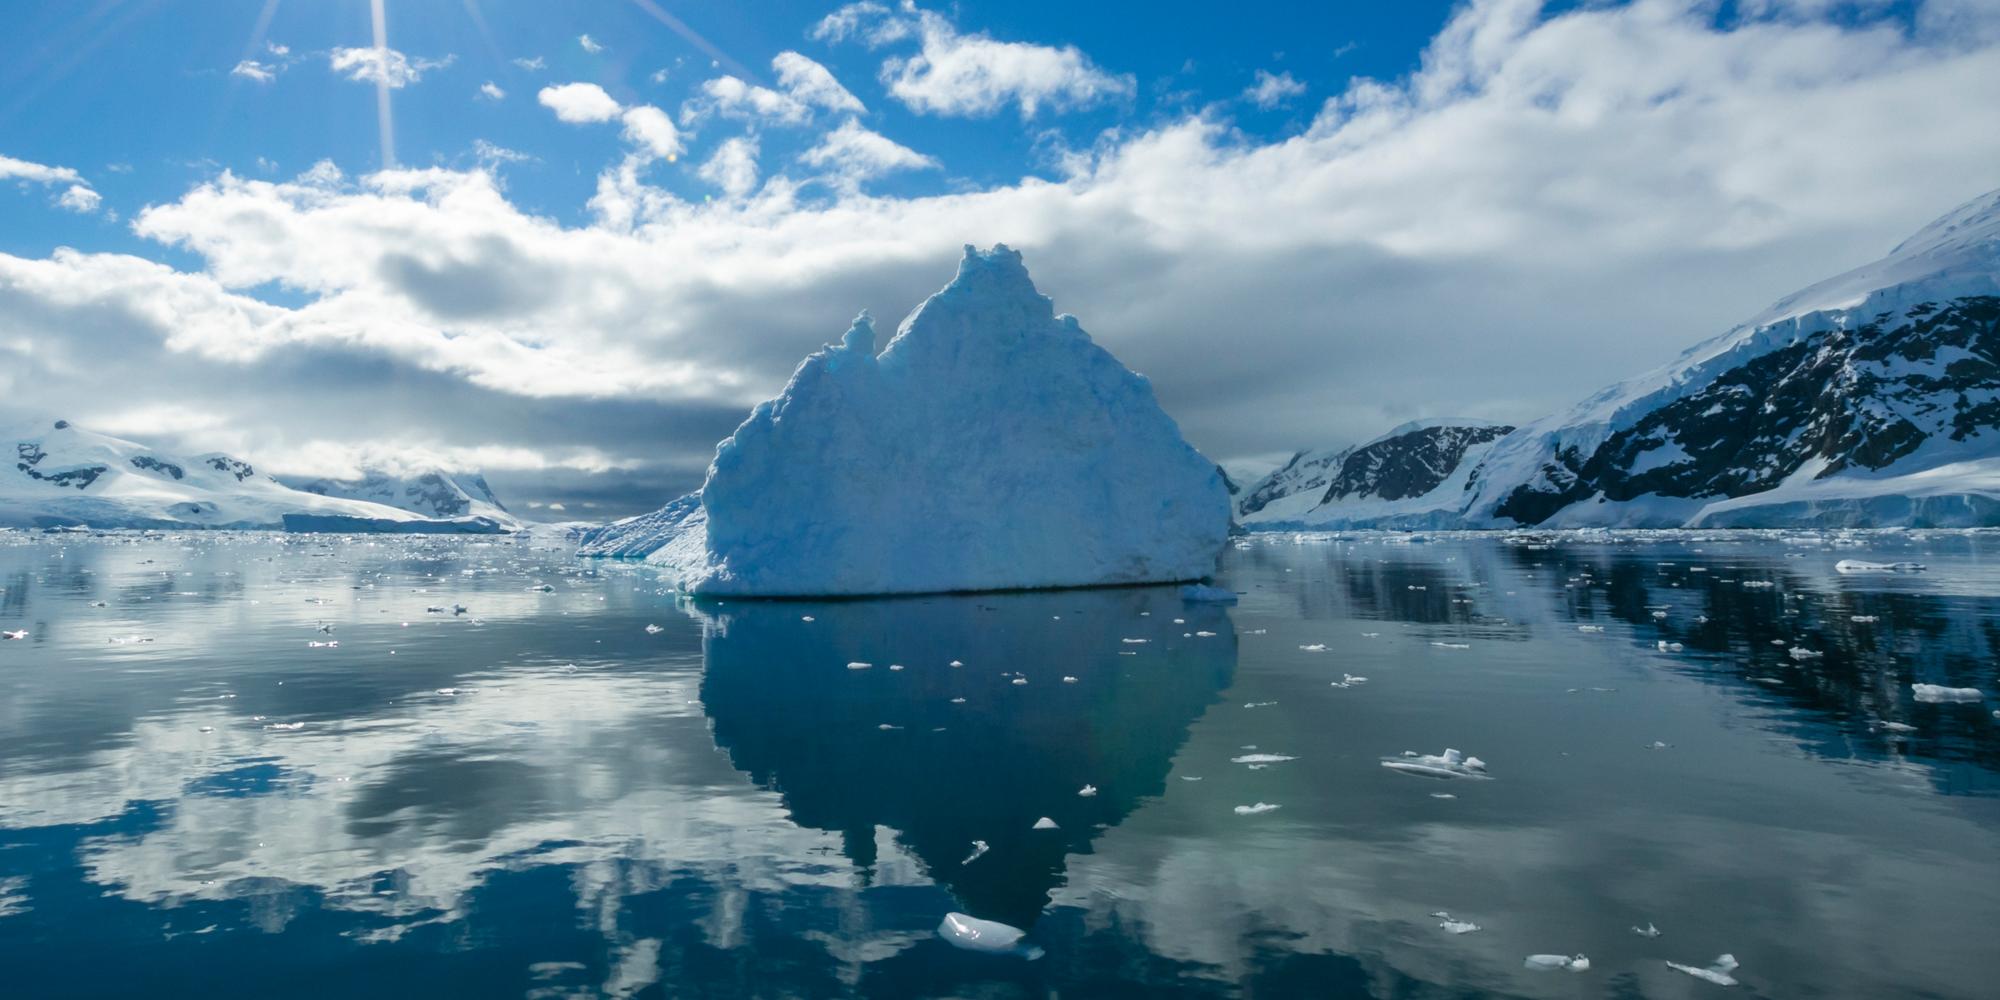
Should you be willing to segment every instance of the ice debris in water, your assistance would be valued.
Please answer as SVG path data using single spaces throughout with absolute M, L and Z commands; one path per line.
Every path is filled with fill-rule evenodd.
M 1594 633 L 1601 633 L 1605 631 L 1605 627 L 1600 625 L 1579 625 L 1577 627 L 1579 632 Z
M 1323 643 L 1314 643 L 1316 644 L 1301 645 L 1298 647 L 1301 651 L 1316 652 L 1324 652 L 1328 650 L 1328 646 Z
M 1454 919 L 1448 912 L 1439 911 L 1431 915 L 1441 919 L 1440 927 L 1449 933 L 1459 935 L 1475 932 L 1482 929 L 1480 925 L 1473 922 Z
M 1672 642 L 1661 640 L 1657 642 L 1656 647 L 1658 651 L 1667 652 L 1679 652 L 1684 650 L 1684 645 L 1679 642 Z
M 9 640 L 19 640 L 26 639 L 29 634 L 26 630 L 13 630 L 9 631 L 0 631 L 0 637 Z
M 1469 757 L 1457 749 L 1448 748 L 1440 755 L 1425 755 L 1405 750 L 1401 756 L 1382 758 L 1381 763 L 1383 767 L 1405 773 L 1431 777 L 1452 778 L 1488 778 L 1485 762 L 1476 757 Z
M 1191 602 L 1235 604 L 1239 598 L 1235 592 L 1222 588 L 1197 583 L 1184 585 L 1180 589 L 1180 596 L 1183 601 Z
M 1975 702 L 1983 700 L 1984 696 L 1980 689 L 1967 687 L 1952 687 L 1923 683 L 1913 683 L 1911 686 L 1913 695 L 1917 701 L 1926 703 Z
M 1086 784 L 1079 790 L 1078 795 L 1082 797 L 1092 797 L 1098 795 L 1098 789 L 1095 785 Z
M 1788 649 L 1788 656 L 1795 660 L 1803 660 L 1820 658 L 1824 656 L 1822 652 L 1795 646 Z
M 1561 969 L 1576 972 L 1587 971 L 1590 967 L 1590 960 L 1584 955 L 1569 956 L 1553 954 L 1537 954 L 1526 957 L 1524 964 L 1526 968 L 1539 971 L 1549 971 Z
M 846 666 L 848 670 L 864 670 L 872 668 L 872 663 L 860 661 L 851 661 Z
M 982 856 L 990 850 L 988 843 L 982 840 L 976 840 L 972 842 L 972 849 L 970 853 L 960 864 L 969 864 Z
M 1266 764 L 1293 761 L 1295 757 L 1281 754 L 1261 753 L 1252 753 L 1231 758 L 1231 763 L 1242 764 Z
M 1254 815 L 1276 810 L 1282 807 L 1278 805 L 1260 801 L 1252 805 L 1240 805 L 1233 808 L 1236 815 Z
M 1636 935 L 1647 938 L 1656 938 L 1660 936 L 1662 932 L 1653 924 L 1650 921 L 1644 928 L 1635 925 L 1631 927 L 1631 931 Z
M 1032 829 L 1037 830 L 1050 830 L 1059 829 L 1058 825 L 1052 818 L 1045 816 L 1038 819 L 1033 825 Z
M 1031 960 L 1042 957 L 1043 949 L 1024 942 L 1025 932 L 1007 924 L 975 918 L 959 912 L 952 912 L 945 916 L 938 929 L 939 936 L 952 945 L 965 950 L 990 954 L 1016 955 Z
M 649 624 L 645 626 L 645 632 L 648 634 L 657 634 L 663 631 L 664 629 L 656 624 Z
M 1740 966 L 1731 953 L 1718 956 L 1707 968 L 1699 968 L 1670 961 L 1665 963 L 1668 967 L 1705 981 L 1724 986 L 1737 985 L 1738 981 L 1730 974 Z
M 1336 682 L 1330 682 L 1332 686 L 1340 688 L 1348 688 L 1358 685 L 1367 683 L 1368 678 L 1363 676 L 1359 676 L 1343 673 L 1343 680 Z
M 1914 562 L 1901 562 L 1887 563 L 1858 560 L 1840 560 L 1835 567 L 1836 573 L 1851 574 L 1906 573 L 1925 571 L 1927 567 L 1923 564 Z
M 1430 644 L 1435 647 L 1449 649 L 1467 649 L 1471 648 L 1469 644 L 1440 641 L 1434 641 Z

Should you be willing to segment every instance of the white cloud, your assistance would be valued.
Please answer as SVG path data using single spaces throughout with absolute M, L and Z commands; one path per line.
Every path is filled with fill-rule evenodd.
M 698 176 L 720 188 L 731 198 L 742 198 L 755 188 L 759 173 L 757 162 L 759 152 L 756 140 L 745 137 L 736 137 L 723 142 L 712 156 L 698 171 Z
M 864 113 L 866 109 L 860 101 L 838 81 L 825 66 L 794 51 L 784 51 L 773 59 L 772 66 L 778 74 L 781 88 L 800 102 L 835 112 Z
M 86 214 L 95 212 L 101 205 L 101 196 L 93 190 L 80 184 L 69 186 L 56 200 L 59 206 L 72 211 Z
M 277 67 L 254 60 L 245 59 L 239 62 L 231 71 L 230 75 L 247 79 L 259 83 L 271 83 L 277 75 Z
M 504 99 L 506 95 L 504 90 L 491 81 L 487 81 L 480 86 L 478 93 L 485 98 L 496 101 Z
M 601 87 L 592 83 L 573 82 L 567 84 L 545 87 L 537 94 L 539 103 L 553 110 L 559 120 L 570 123 L 593 123 L 609 121 L 620 113 L 621 105 Z
M 1255 84 L 1243 92 L 1243 97 L 1261 109 L 1271 109 L 1305 93 L 1306 86 L 1286 72 L 1274 75 L 1267 71 L 1257 70 Z
M 1716 27 L 1709 6 L 1582 6 L 1551 18 L 1496 3 L 1462 9 L 1404 81 L 1354 80 L 1302 133 L 1260 143 L 1198 116 L 1129 128 L 1077 157 L 1072 175 L 910 199 L 839 190 L 813 201 L 783 172 L 760 176 L 754 140 L 714 153 L 696 173 L 729 196 L 705 205 L 646 182 L 642 168 L 658 151 L 643 134 L 599 177 L 595 224 L 566 226 L 513 203 L 485 171 L 397 170 L 348 181 L 330 166 L 281 184 L 224 176 L 141 213 L 133 232 L 199 261 L 185 272 L 122 254 L 57 253 L 41 260 L 0 254 L 0 369 L 15 373 L 9 403 L 69 411 L 85 425 L 105 383 L 129 386 L 121 407 L 202 394 L 258 440 L 361 439 L 391 426 L 434 426 L 484 442 L 500 428 L 543 451 L 591 444 L 617 460 L 697 471 L 748 403 L 775 392 L 803 352 L 835 335 L 857 307 L 899 314 L 946 279 L 964 241 L 1019 245 L 1046 293 L 1153 384 L 1192 439 L 1216 459 L 1366 438 L 1424 407 L 1503 419 L 1528 419 L 1663 360 L 1793 289 L 1868 260 L 1957 202 L 2000 184 L 2000 55 L 1977 29 L 1936 40 L 1891 26 L 1782 18 Z M 0 159 L 0 177 L 78 184 L 67 169 Z M 379 394 L 383 370 L 426 390 L 401 401 Z M 286 288 L 290 306 L 259 301 L 260 287 Z M 606 94 L 600 122 L 628 114 Z
M 841 184 L 852 188 L 865 180 L 895 171 L 918 169 L 933 169 L 940 166 L 937 160 L 908 148 L 864 127 L 856 120 L 850 118 L 838 128 L 826 134 L 819 143 L 801 156 L 802 163 L 826 169 Z
M 401 88 L 420 81 L 425 72 L 446 67 L 453 63 L 455 56 L 449 55 L 436 59 L 411 59 L 402 52 L 386 48 L 336 48 L 328 55 L 331 71 L 346 75 L 349 80 L 374 83 L 392 88 Z
M 756 118 L 779 124 L 798 125 L 810 120 L 813 112 L 807 104 L 792 96 L 769 88 L 748 83 L 732 74 L 706 80 L 701 86 L 702 97 L 688 102 L 683 111 L 683 121 L 696 121 L 712 112 L 734 117 Z
M 856 36 L 875 47 L 914 37 L 921 43 L 917 55 L 889 57 L 882 66 L 882 78 L 892 95 L 917 112 L 961 116 L 987 116 L 1013 102 L 1023 118 L 1031 118 L 1044 108 L 1065 111 L 1135 94 L 1136 82 L 1130 75 L 1114 75 L 1101 70 L 1074 46 L 1056 47 L 996 40 L 983 34 L 961 34 L 948 18 L 906 2 L 899 12 L 892 12 L 877 2 L 850 3 L 824 19 L 813 31 L 816 37 L 837 41 Z
M 592 39 L 589 34 L 583 34 L 578 37 L 578 42 L 581 48 L 587 53 L 596 54 L 603 52 L 606 47 Z
M 282 58 L 288 56 L 291 51 L 288 46 L 272 42 L 267 42 L 266 49 L 270 54 Z
M 677 158 L 683 148 L 680 134 L 669 116 L 659 108 L 642 105 L 627 109 L 622 113 L 623 136 L 630 143 L 656 157 L 671 160 Z
M 474 156 L 484 164 L 532 162 L 537 158 L 531 155 L 495 144 L 482 138 L 474 141 Z
M 512 60 L 513 64 L 525 71 L 536 72 L 546 69 L 546 60 L 540 56 L 533 57 L 517 57 Z

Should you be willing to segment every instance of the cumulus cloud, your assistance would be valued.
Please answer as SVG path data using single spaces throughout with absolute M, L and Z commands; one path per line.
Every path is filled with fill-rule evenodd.
M 866 109 L 858 99 L 840 83 L 825 66 L 794 51 L 786 51 L 773 58 L 772 67 L 778 75 L 781 88 L 802 103 L 836 112 L 864 113 Z
M 596 54 L 603 52 L 606 47 L 592 39 L 589 34 L 583 34 L 578 37 L 578 42 L 581 48 L 587 53 Z
M 608 121 L 619 115 L 622 106 L 601 87 L 592 83 L 575 82 L 543 88 L 538 95 L 539 103 L 553 110 L 559 120 L 570 123 L 596 123 Z
M 654 157 L 672 160 L 678 157 L 684 147 L 678 130 L 668 115 L 657 107 L 641 105 L 629 108 L 622 113 L 623 135 L 628 142 Z
M 241 61 L 232 68 L 230 75 L 250 80 L 257 83 L 269 83 L 276 79 L 277 71 L 276 67 L 256 60 L 246 59 Z
M 851 117 L 839 127 L 823 136 L 820 142 L 801 156 L 801 161 L 809 165 L 826 169 L 838 183 L 851 188 L 868 179 L 896 171 L 939 168 L 940 164 L 934 158 L 917 152 L 864 127 Z
M 395 89 L 419 82 L 425 72 L 446 67 L 454 62 L 456 56 L 450 55 L 435 59 L 419 58 L 413 59 L 396 50 L 384 47 L 372 48 L 335 48 L 328 55 L 331 70 L 357 82 L 369 82 Z
M 54 199 L 56 205 L 67 210 L 88 214 L 97 211 L 102 201 L 100 194 L 93 189 L 75 169 L 64 166 L 53 166 L 0 155 L 0 182 L 10 181 L 47 186 L 63 185 L 64 189 Z
M 57 200 L 57 204 L 65 209 L 86 214 L 95 212 L 101 205 L 101 196 L 93 190 L 81 184 L 68 186 Z
M 524 71 L 538 72 L 546 69 L 546 60 L 540 56 L 533 57 L 517 57 L 511 60 L 513 64 Z
M 1261 109 L 1271 109 L 1305 93 L 1305 84 L 1293 78 L 1288 71 L 1276 75 L 1260 69 L 1256 74 L 1256 83 L 1243 92 L 1243 97 Z
M 771 61 L 780 85 L 775 89 L 754 84 L 730 74 L 704 81 L 699 96 L 683 106 L 682 121 L 693 122 L 714 114 L 781 125 L 798 126 L 812 121 L 816 109 L 832 112 L 862 113 L 866 108 L 823 65 L 794 51 L 785 51 Z
M 947 279 L 965 241 L 1021 246 L 1042 289 L 1153 385 L 1194 442 L 1219 460 L 1362 439 L 1408 417 L 1443 414 L 1527 420 L 1670 357 L 1793 289 L 1871 259 L 1952 205 L 2000 184 L 2000 54 L 1978 29 L 1933 36 L 1891 22 L 1793 15 L 1717 24 L 1707 4 L 1661 2 L 1543 12 L 1530 3 L 1477 3 L 1459 11 L 1407 79 L 1353 81 L 1297 133 L 1261 143 L 1198 115 L 1125 130 L 1076 155 L 1067 175 L 903 199 L 844 188 L 813 200 L 784 172 L 759 173 L 754 140 L 711 155 L 697 173 L 728 197 L 690 201 L 648 181 L 640 168 L 660 151 L 643 132 L 599 179 L 591 225 L 565 225 L 515 204 L 484 170 L 391 170 L 351 180 L 329 166 L 280 183 L 221 176 L 139 215 L 133 232 L 198 263 L 184 271 L 126 254 L 61 251 L 41 260 L 0 254 L 0 370 L 8 403 L 78 419 L 170 400 L 210 399 L 248 452 L 318 440 L 417 448 L 515 446 L 553 457 L 592 447 L 617 468 L 591 480 L 633 509 L 698 480 L 717 440 L 860 307 L 898 316 Z M 826 170 L 879 147 L 846 121 L 820 142 Z M 0 177 L 76 184 L 64 169 L 0 160 Z M 606 95 L 605 123 L 629 112 Z
M 758 162 L 759 149 L 755 140 L 747 137 L 734 137 L 720 144 L 714 154 L 698 171 L 698 176 L 722 189 L 730 198 L 742 198 L 755 188 L 759 173 Z
M 1064 111 L 1132 95 L 1136 89 L 1134 77 L 1105 72 L 1074 46 L 1057 47 L 997 40 L 983 34 L 963 34 L 944 16 L 906 2 L 898 12 L 866 0 L 839 8 L 816 26 L 814 36 L 833 42 L 857 37 L 872 46 L 883 46 L 911 38 L 919 40 L 921 50 L 915 55 L 889 57 L 881 68 L 882 79 L 892 95 L 917 112 L 942 115 L 985 116 L 1013 103 L 1024 119 L 1034 117 L 1042 108 Z
M 484 98 L 496 101 L 504 99 L 506 95 L 504 90 L 492 81 L 487 81 L 480 86 L 478 93 Z

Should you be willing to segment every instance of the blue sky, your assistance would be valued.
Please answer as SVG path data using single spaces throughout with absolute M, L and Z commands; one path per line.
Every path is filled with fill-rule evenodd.
M 675 0 L 383 2 L 380 46 L 370 0 L 40 0 L 11 4 L 0 42 L 0 420 L 67 419 L 187 451 L 231 450 L 284 473 L 345 474 L 364 466 L 485 468 L 505 498 L 597 517 L 646 509 L 697 483 L 716 441 L 860 308 L 899 318 L 949 278 L 963 243 L 1016 245 L 1045 293 L 1153 385 L 1195 445 L 1240 472 L 1426 416 L 1528 421 L 1669 359 L 1795 288 L 1873 259 L 1922 224 L 2000 181 L 2000 0 L 1633 0 L 1626 2 L 1096 4 L 692 3 Z M 384 163 L 383 95 L 396 159 Z

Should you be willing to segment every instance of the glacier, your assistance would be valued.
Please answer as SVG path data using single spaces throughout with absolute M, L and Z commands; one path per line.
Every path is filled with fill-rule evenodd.
M 647 559 L 686 593 L 782 597 L 1023 589 L 1194 581 L 1209 575 L 1227 538 L 1233 506 L 1220 470 L 1185 441 L 1144 378 L 1124 366 L 1035 288 L 1019 253 L 1001 244 L 985 252 L 968 245 L 953 280 L 912 312 L 878 356 L 873 321 L 863 312 L 839 342 L 807 357 L 778 396 L 757 406 L 731 437 L 720 443 L 701 489 L 651 513 L 585 533 L 582 555 Z

